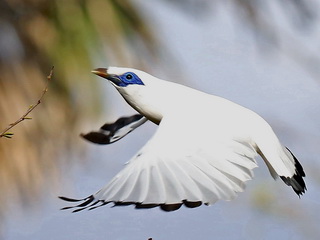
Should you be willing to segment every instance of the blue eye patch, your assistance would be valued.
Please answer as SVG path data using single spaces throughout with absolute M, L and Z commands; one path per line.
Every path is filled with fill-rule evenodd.
M 119 76 L 119 79 L 122 81 L 117 84 L 117 85 L 121 87 L 125 87 L 132 84 L 140 85 L 144 85 L 144 83 L 142 81 L 135 73 L 131 72 L 127 72 Z

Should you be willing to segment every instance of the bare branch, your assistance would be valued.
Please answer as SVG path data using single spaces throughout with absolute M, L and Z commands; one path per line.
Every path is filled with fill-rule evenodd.
M 0 132 L 0 138 L 4 137 L 7 138 L 12 138 L 13 134 L 12 132 L 8 132 L 8 131 L 21 122 L 25 120 L 31 120 L 32 118 L 27 116 L 41 103 L 44 96 L 48 90 L 49 83 L 51 80 L 53 75 L 53 71 L 54 67 L 52 67 L 50 72 L 48 76 L 47 77 L 47 82 L 45 87 L 40 97 L 34 105 L 30 105 L 28 109 L 19 119 L 12 123 L 7 126 L 4 130 Z

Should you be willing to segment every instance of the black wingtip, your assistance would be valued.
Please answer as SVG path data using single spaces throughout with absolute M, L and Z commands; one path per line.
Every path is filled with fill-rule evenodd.
M 183 205 L 187 207 L 188 208 L 193 208 L 198 207 L 202 205 L 202 201 L 191 201 L 183 200 L 182 202 L 178 203 L 167 204 L 163 203 L 161 204 L 157 203 L 153 204 L 151 203 L 146 204 L 137 202 L 113 202 L 113 207 L 122 206 L 135 205 L 136 210 L 137 209 L 146 209 L 158 207 L 162 210 L 168 212 L 175 211 L 179 209 Z M 79 202 L 81 203 L 73 206 L 69 206 L 61 208 L 60 210 L 68 210 L 73 209 L 72 212 L 73 213 L 79 212 L 85 210 L 92 210 L 106 205 L 112 202 L 108 201 L 99 200 L 95 199 L 93 195 L 92 195 L 82 199 L 75 199 L 62 196 L 59 196 L 59 198 L 65 201 L 72 202 Z
M 104 145 L 113 143 L 119 140 L 125 136 L 133 130 L 145 122 L 146 121 L 140 121 L 143 117 L 143 115 L 137 114 L 127 117 L 122 117 L 117 120 L 113 123 L 107 123 L 102 126 L 98 131 L 92 131 L 86 134 L 82 133 L 80 135 L 82 138 L 92 143 Z M 136 124 L 136 126 L 132 125 Z
M 79 135 L 86 140 L 93 143 L 98 144 L 104 145 L 106 144 L 110 144 L 110 136 L 104 133 L 100 132 L 95 132 L 93 131 L 86 134 L 82 133 Z
M 280 176 L 280 177 L 287 185 L 292 187 L 295 192 L 299 197 L 303 195 L 307 189 L 306 185 L 303 179 L 306 175 L 301 164 L 300 163 L 290 150 L 287 147 L 287 149 L 293 157 L 295 162 L 295 173 L 292 177 L 288 177 Z
M 62 196 L 58 196 L 58 198 L 60 198 L 62 200 L 70 202 L 77 202 L 85 200 L 87 198 L 83 199 L 75 199 Z
M 72 211 L 75 212 L 81 211 L 85 209 L 89 208 L 95 205 L 99 202 L 98 200 L 94 201 L 95 199 L 93 195 L 90 196 L 82 199 L 75 199 L 62 196 L 59 196 L 60 199 L 69 202 L 81 202 L 81 203 L 77 205 L 64 207 L 59 210 L 61 210 L 76 209 Z

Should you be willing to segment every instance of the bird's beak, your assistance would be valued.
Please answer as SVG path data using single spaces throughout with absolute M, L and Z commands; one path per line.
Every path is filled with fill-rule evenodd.
M 117 85 L 118 85 L 122 82 L 121 81 L 118 75 L 113 74 L 109 74 L 107 68 L 98 68 L 91 71 L 91 72 L 110 81 Z

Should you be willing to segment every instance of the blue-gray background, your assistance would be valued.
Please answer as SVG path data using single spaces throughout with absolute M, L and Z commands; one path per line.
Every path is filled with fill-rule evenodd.
M 148 71 L 160 78 L 181 83 L 206 92 L 224 97 L 251 109 L 263 116 L 272 126 L 282 142 L 292 150 L 303 165 L 307 175 L 306 181 L 308 190 L 300 200 L 292 190 L 281 181 L 274 181 L 269 174 L 262 160 L 258 158 L 259 168 L 255 169 L 255 178 L 248 182 L 246 190 L 233 201 L 229 202 L 221 201 L 210 207 L 204 206 L 194 209 L 183 208 L 170 214 L 158 209 L 136 210 L 132 206 L 112 208 L 108 206 L 91 211 L 86 211 L 74 214 L 58 210 L 67 204 L 57 199 L 58 195 L 82 198 L 93 193 L 105 184 L 122 168 L 124 163 L 152 136 L 157 127 L 150 123 L 144 125 L 121 141 L 109 146 L 90 145 L 89 151 L 79 163 L 71 166 L 62 166 L 62 172 L 58 187 L 47 186 L 37 204 L 26 210 L 11 208 L 4 226 L 3 238 L 12 240 L 21 239 L 27 240 L 40 239 L 52 240 L 87 239 L 124 239 L 141 240 L 151 238 L 158 240 L 181 239 L 185 240 L 194 239 L 316 239 L 320 234 L 320 205 L 319 176 L 320 134 L 319 130 L 320 116 L 320 80 L 295 58 L 291 54 L 306 54 L 319 51 L 318 37 L 320 32 L 315 30 L 312 34 L 298 34 L 295 39 L 287 38 L 281 39 L 281 47 L 274 47 L 268 42 L 259 42 L 255 32 L 243 26 L 234 15 L 234 9 L 226 2 L 213 7 L 214 15 L 198 16 L 199 12 L 181 12 L 164 1 L 136 1 L 142 14 L 152 25 L 158 39 L 166 45 L 163 54 L 167 55 L 166 62 L 177 65 L 167 72 L 160 65 L 156 65 Z M 119 117 L 133 112 L 112 86 L 105 81 L 91 76 L 88 69 L 88 76 L 102 88 L 105 93 L 103 105 L 105 112 L 101 118 L 82 127 L 84 132 L 97 128 L 106 121 L 112 121 Z M 273 18 L 279 30 L 290 33 L 291 29 L 275 7 Z M 121 64 L 119 60 L 104 62 L 96 58 L 96 67 L 104 67 Z M 78 133 L 73 133 L 76 139 Z

